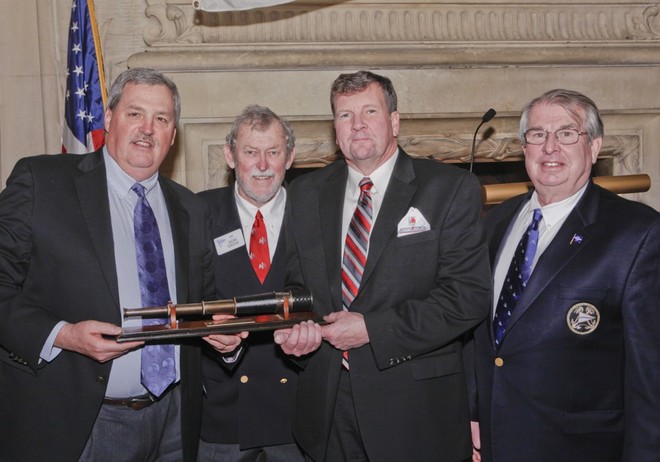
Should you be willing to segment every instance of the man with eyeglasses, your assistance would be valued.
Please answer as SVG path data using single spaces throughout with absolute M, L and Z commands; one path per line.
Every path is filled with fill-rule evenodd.
M 493 273 L 493 295 L 491 316 L 474 334 L 474 405 L 472 410 L 474 461 L 560 461 L 564 462 L 657 461 L 660 453 L 660 324 L 657 317 L 660 300 L 660 214 L 648 206 L 621 198 L 595 185 L 589 178 L 603 141 L 603 125 L 594 101 L 584 95 L 570 90 L 552 90 L 528 103 L 521 114 L 520 133 L 526 168 L 535 189 L 508 201 L 487 214 L 486 223 Z

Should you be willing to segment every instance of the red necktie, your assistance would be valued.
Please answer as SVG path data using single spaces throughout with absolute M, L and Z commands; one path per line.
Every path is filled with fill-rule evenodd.
M 263 283 L 268 273 L 270 266 L 270 259 L 266 227 L 261 212 L 257 211 L 250 238 L 250 259 L 255 272 L 261 283 Z
M 360 194 L 356 208 L 347 232 L 342 263 L 342 295 L 343 309 L 347 311 L 358 293 L 367 256 L 369 240 L 373 221 L 373 210 L 370 190 L 374 183 L 366 176 L 359 182 Z M 342 365 L 349 370 L 348 357 L 348 351 L 343 351 Z

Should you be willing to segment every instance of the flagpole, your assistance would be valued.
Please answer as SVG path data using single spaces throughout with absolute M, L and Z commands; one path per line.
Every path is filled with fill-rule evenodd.
M 96 54 L 101 90 L 104 109 L 107 105 L 107 90 L 105 78 L 104 62 L 100 43 L 101 44 L 96 17 L 94 4 L 93 0 L 87 0 L 88 7 Z

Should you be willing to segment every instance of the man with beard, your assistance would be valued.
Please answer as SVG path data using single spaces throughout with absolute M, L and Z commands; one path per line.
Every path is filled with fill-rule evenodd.
M 291 166 L 295 155 L 295 139 L 290 125 L 266 107 L 250 106 L 235 121 L 224 145 L 224 156 L 230 168 L 234 169 L 236 182 L 232 186 L 199 193 L 208 202 L 212 218 L 212 234 L 215 245 L 215 276 L 217 297 L 221 299 L 279 290 L 284 287 L 285 245 L 282 226 L 287 192 L 282 186 L 286 170 Z M 252 461 L 263 460 L 287 462 L 303 461 L 302 456 L 293 440 L 292 426 L 297 375 L 295 367 L 274 343 L 270 332 L 253 332 L 236 353 L 220 355 L 209 349 L 203 360 L 203 378 L 205 393 L 199 454 L 199 461 Z M 214 344 L 221 352 L 223 345 Z

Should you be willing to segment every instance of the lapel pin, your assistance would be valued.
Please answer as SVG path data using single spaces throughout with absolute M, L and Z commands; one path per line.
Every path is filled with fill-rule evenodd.
M 579 244 L 581 244 L 583 240 L 583 236 L 578 234 L 574 234 L 569 244 L 570 245 L 574 243 Z

